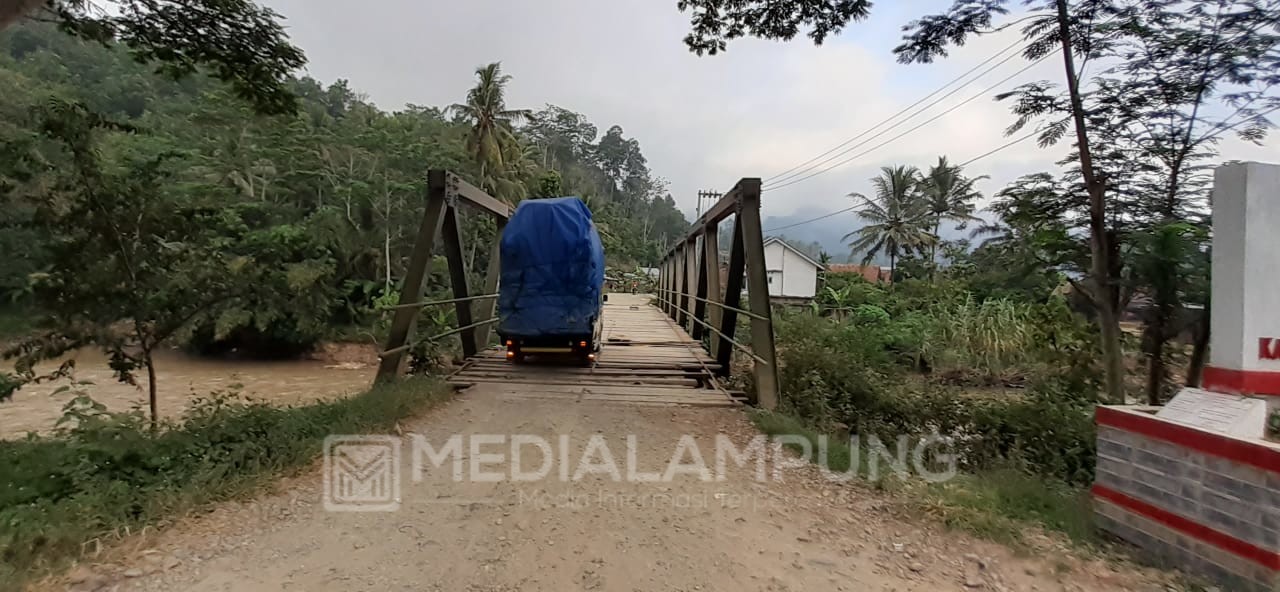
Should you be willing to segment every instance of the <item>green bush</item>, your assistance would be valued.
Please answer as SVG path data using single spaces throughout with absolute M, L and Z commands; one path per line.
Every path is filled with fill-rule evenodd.
M 1012 468 L 1074 484 L 1086 484 L 1092 480 L 1094 461 L 1093 387 L 1068 372 L 1037 377 L 1021 395 L 992 398 L 967 395 L 958 388 L 907 380 L 908 367 L 900 362 L 926 327 L 920 314 L 906 314 L 886 325 L 876 314 L 872 326 L 858 324 L 865 315 L 854 314 L 846 323 L 804 313 L 779 319 L 781 411 L 799 417 L 824 432 L 848 430 L 864 435 L 875 434 L 888 441 L 902 433 L 909 436 L 935 433 L 952 436 L 965 471 Z
M 900 366 L 938 377 L 949 383 L 983 385 L 1018 384 L 1032 381 L 1042 376 L 1073 372 L 1083 378 L 1100 375 L 1095 369 L 1098 356 L 1093 325 L 1071 311 L 1064 298 L 1057 296 L 1036 302 L 1007 299 L 979 299 L 955 281 L 903 280 L 890 289 L 847 274 L 829 274 L 808 316 L 819 316 L 864 332 L 874 332 L 874 336 L 855 336 L 855 346 L 876 340 Z M 792 315 L 781 322 L 780 341 L 789 321 L 793 323 L 802 315 Z M 861 356 L 865 350 L 850 352 Z
M 1092 481 L 1095 458 L 1095 433 L 1091 406 L 1083 406 L 1055 397 L 1055 393 L 1034 391 L 1026 397 L 1000 399 L 967 397 L 953 390 L 939 389 L 919 392 L 902 392 L 876 399 L 875 404 L 863 410 L 853 421 L 861 433 L 875 433 L 883 438 L 937 432 L 954 438 L 954 446 L 964 470 L 977 471 L 1009 467 L 1075 484 L 1087 484 Z
M 140 413 L 109 413 L 82 396 L 67 407 L 72 426 L 51 437 L 35 437 L 0 443 L 0 536 L 0 588 L 20 588 L 24 579 L 60 565 L 77 556 L 86 542 L 120 530 L 153 524 L 192 507 L 242 495 L 286 471 L 306 465 L 319 453 L 324 438 L 331 434 L 358 433 L 381 429 L 443 398 L 441 385 L 428 379 L 415 379 L 376 388 L 358 396 L 293 407 L 279 407 L 220 394 L 196 401 L 182 420 L 153 433 Z
M 820 428 L 829 429 L 845 420 L 877 397 L 878 386 L 887 380 L 886 374 L 876 369 L 891 365 L 891 357 L 885 346 L 882 332 L 864 331 L 852 324 L 839 324 L 811 315 L 795 315 L 785 318 L 779 325 L 780 382 L 782 387 L 781 407 L 783 411 L 808 419 Z

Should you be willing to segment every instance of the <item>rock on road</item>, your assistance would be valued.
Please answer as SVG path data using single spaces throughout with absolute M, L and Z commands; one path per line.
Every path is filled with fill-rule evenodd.
M 1077 560 L 1023 558 L 1003 547 L 944 530 L 924 519 L 898 517 L 890 498 L 862 484 L 830 484 L 810 468 L 787 471 L 783 480 L 757 481 L 751 468 L 731 471 L 722 483 L 679 474 L 673 482 L 618 482 L 601 473 L 566 482 L 555 473 L 536 482 L 454 480 L 448 465 L 422 473 L 419 483 L 405 474 L 399 510 L 388 512 L 334 512 L 323 509 L 321 468 L 283 484 L 278 492 L 249 503 L 228 504 L 179 522 L 111 565 L 112 577 L 70 584 L 70 590 L 182 590 L 201 592 L 400 590 L 409 591 L 562 591 L 573 590 L 666 591 L 972 591 L 1165 590 L 1152 574 Z M 536 435 L 556 444 L 560 436 L 569 436 L 573 467 L 593 434 L 604 438 L 625 477 L 626 434 L 637 436 L 636 466 L 643 471 L 663 471 L 684 434 L 692 435 L 710 464 L 717 434 L 727 435 L 743 446 L 757 434 L 741 410 L 627 406 L 608 403 L 505 400 L 497 389 L 481 385 L 401 426 L 407 464 L 412 433 L 438 446 L 451 434 Z M 524 470 L 537 469 L 542 455 L 536 447 L 522 447 Z

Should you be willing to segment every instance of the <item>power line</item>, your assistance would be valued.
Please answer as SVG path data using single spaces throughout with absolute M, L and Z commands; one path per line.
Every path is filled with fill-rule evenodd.
M 1031 138 L 1040 133 L 1043 130 L 1035 130 L 1030 133 L 1011 141 L 996 148 L 964 162 L 956 166 L 961 168 L 974 162 L 978 161 Z M 828 218 L 851 211 L 859 206 L 851 206 L 851 207 L 833 212 L 808 220 L 770 229 L 763 231 L 766 233 L 787 229 L 807 224 Z
M 939 98 L 920 110 L 903 120 L 898 122 L 855 146 L 850 147 L 831 157 L 811 166 L 805 167 L 805 171 L 800 171 L 786 175 L 792 180 L 778 179 L 779 175 L 770 178 L 763 189 L 776 188 L 782 187 L 808 179 L 836 168 L 908 134 L 924 125 L 933 121 L 978 97 L 972 97 L 934 117 L 889 140 L 878 145 L 869 150 L 839 162 L 825 169 L 798 179 L 793 178 L 807 171 L 810 171 L 824 163 L 858 148 L 922 113 L 964 88 L 960 87 Z M 863 135 L 895 118 L 903 112 L 910 109 L 982 66 L 990 62 L 1000 55 L 1021 44 L 1023 40 L 1017 40 L 952 81 L 920 100 L 886 120 L 862 133 L 858 137 Z M 1057 49 L 1042 56 L 1009 77 L 983 91 L 979 96 L 991 90 L 1044 60 L 1058 53 L 1061 49 Z M 970 82 L 974 82 L 1017 55 L 1017 53 L 1008 56 L 995 65 L 973 78 Z M 806 162 L 812 162 L 857 139 L 856 137 Z M 1120 15 L 1114 15 L 1105 22 L 1115 20 Z M 804 167 L 806 163 L 792 169 Z
M 964 167 L 1002 151 L 1042 133 L 1043 129 L 1038 129 L 957 165 L 957 167 Z M 770 229 L 763 231 L 766 233 L 779 231 L 815 222 L 854 210 L 858 206 L 854 206 L 833 212 L 804 221 Z M 1207 138 L 1212 137 L 1235 128 L 1249 120 L 1243 120 L 1219 130 Z M 1280 106 L 1259 113 L 1258 116 L 1265 116 L 1276 111 L 1280 111 Z
M 992 150 L 955 166 L 960 168 L 964 167 L 972 163 L 985 158 L 1040 134 L 1042 130 L 1037 129 L 1028 134 L 1000 146 Z
M 1020 137 L 983 154 L 955 166 L 963 167 L 992 155 L 1035 136 L 1042 133 L 1043 129 L 1037 129 L 1028 134 Z M 1248 120 L 1243 120 L 1227 127 L 1221 127 L 1215 132 L 1204 137 L 1199 141 L 1205 141 L 1241 125 L 1248 122 Z M 1262 112 L 1256 116 L 1265 116 L 1280 109 L 1280 105 L 1276 107 Z
M 1021 38 L 975 66 L 936 89 L 932 92 L 871 127 L 825 152 L 782 172 L 765 179 L 766 183 L 771 182 L 782 177 L 793 176 L 792 173 L 824 157 L 855 141 L 885 124 L 893 120 L 941 92 L 1022 43 Z M 925 110 L 964 87 L 962 86 L 949 94 L 928 105 Z M 1012 54 L 996 65 L 1001 65 L 1018 54 Z M 919 114 L 918 112 L 888 129 L 907 121 Z M 976 80 L 989 73 L 992 69 L 989 69 L 973 79 Z
M 764 233 L 769 233 L 807 224 L 831 217 L 837 215 L 854 210 L 859 206 L 855 205 L 845 209 L 830 213 L 811 219 L 784 226 L 764 230 Z
M 931 102 L 913 113 L 867 138 L 838 152 L 784 176 L 777 177 L 769 184 L 778 185 L 810 172 L 817 168 L 857 149 L 905 124 L 909 121 L 926 112 L 948 98 L 963 90 L 965 86 L 960 86 Z M 1015 53 L 1008 56 L 970 81 L 976 81 L 1019 55 Z M 892 119 L 890 118 L 873 127 L 829 151 L 828 154 L 850 143 Z
M 771 191 L 799 183 L 838 168 L 893 142 L 937 120 L 976 99 L 986 95 L 987 93 L 1030 69 L 1046 59 L 1056 54 L 1056 51 L 1044 55 L 1005 78 L 946 110 L 915 126 L 871 148 L 840 161 L 828 167 L 789 181 L 764 188 Z

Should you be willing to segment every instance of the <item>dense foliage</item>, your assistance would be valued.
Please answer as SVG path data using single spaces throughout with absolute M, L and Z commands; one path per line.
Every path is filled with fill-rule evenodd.
M 791 0 L 787 3 L 768 0 L 679 0 L 679 10 L 691 12 L 691 33 L 685 37 L 685 44 L 696 53 L 714 55 L 726 49 L 728 41 L 748 34 L 769 39 L 791 40 L 805 27 L 807 36 L 820 45 L 828 36 L 837 33 L 851 20 L 860 20 L 867 17 L 872 3 L 868 0 Z
M 1074 483 L 1088 483 L 1092 474 L 1093 435 L 1092 412 L 1098 390 L 1096 336 L 1061 296 L 1049 296 L 1040 303 L 998 298 L 977 301 L 963 279 L 905 280 L 893 290 L 882 284 L 872 284 L 855 275 L 830 274 L 815 310 L 785 314 L 777 321 L 784 411 L 805 418 L 821 429 L 880 435 L 884 438 L 933 433 L 953 435 L 964 466 L 970 470 L 1012 468 Z
M 34 379 L 30 364 L 82 345 L 98 345 L 112 354 L 122 380 L 133 381 L 133 369 L 149 366 L 149 351 L 165 343 L 184 343 L 202 352 L 236 351 L 251 356 L 286 356 L 305 351 L 323 337 L 350 325 L 376 329 L 379 305 L 392 303 L 422 215 L 427 168 L 447 168 L 507 200 L 577 194 L 593 208 L 612 264 L 630 268 L 653 265 L 670 238 L 682 234 L 688 224 L 660 180 L 650 172 L 638 142 L 613 125 L 603 135 L 579 114 L 553 105 L 536 112 L 507 108 L 501 91 L 512 80 L 495 63 L 478 69 L 478 82 L 461 103 L 446 109 L 409 105 L 395 112 L 382 111 L 341 81 L 325 86 L 307 77 L 286 83 L 300 107 L 296 114 L 262 115 L 216 77 L 195 76 L 176 81 L 153 74 L 121 45 L 90 43 L 33 22 L 0 33 L 0 146 L 0 244 L 10 256 L 0 263 L 0 298 L 14 306 L 38 305 L 42 330 L 6 353 L 19 358 L 18 382 Z M 484 273 L 494 225 L 476 215 L 462 220 L 471 271 Z M 427 289 L 440 290 L 444 284 L 438 265 Z
M 0 32 L 24 18 L 55 24 L 62 31 L 88 41 L 123 45 L 136 62 L 155 66 L 157 72 L 172 78 L 182 78 L 203 69 L 228 84 L 233 91 L 263 113 L 292 113 L 297 107 L 296 97 L 289 89 L 287 84 L 293 72 L 306 62 L 303 53 L 289 42 L 277 13 L 251 0 L 104 0 L 100 2 L 86 2 L 78 0 L 6 0 L 0 3 Z

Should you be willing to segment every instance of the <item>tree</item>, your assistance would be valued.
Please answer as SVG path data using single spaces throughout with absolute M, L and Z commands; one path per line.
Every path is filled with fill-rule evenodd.
M 1041 145 L 1051 145 L 1067 132 L 1067 121 L 1073 122 L 1076 146 L 1069 160 L 1088 197 L 1087 217 L 1091 251 L 1092 290 L 1086 292 L 1098 313 L 1107 368 L 1107 391 L 1112 401 L 1121 400 L 1123 376 L 1118 321 L 1122 287 L 1122 242 L 1169 245 L 1167 228 L 1197 213 L 1206 193 L 1207 175 L 1197 161 L 1213 154 L 1216 137 L 1235 128 L 1243 139 L 1257 141 L 1271 125 L 1265 116 L 1280 107 L 1280 99 L 1272 91 L 1280 82 L 1280 37 L 1275 26 L 1280 3 L 1273 0 L 1215 0 L 1210 2 L 1081 0 L 1070 9 L 1067 0 L 1038 3 L 1023 30 L 1028 40 L 1025 56 L 1042 60 L 1055 45 L 1063 60 L 1066 93 L 1045 82 L 1029 83 L 1000 98 L 1016 97 L 1014 112 L 1019 116 L 1009 133 L 1038 118 L 1049 119 L 1040 138 Z M 948 13 L 913 22 L 914 33 L 896 50 L 903 62 L 929 61 L 947 46 L 989 29 L 992 15 L 1004 13 L 1003 2 L 959 1 Z M 1150 359 L 1161 359 L 1166 331 L 1154 331 L 1144 346 Z M 1093 61 L 1108 65 L 1101 75 L 1082 82 L 1076 58 L 1083 64 Z M 1177 289 L 1177 283 L 1154 277 L 1149 291 Z M 1157 381 L 1148 381 L 1148 398 L 1158 400 Z M 1154 295 L 1156 302 L 1177 302 L 1177 294 Z M 1228 108 L 1216 117 L 1213 102 Z
M 531 114 L 528 120 L 528 125 L 521 131 L 542 151 L 541 165 L 545 168 L 565 168 L 577 163 L 588 162 L 598 134 L 597 128 L 582 115 L 555 105 L 547 105 L 545 109 Z
M 1266 115 L 1280 108 L 1280 97 L 1271 91 L 1280 83 L 1280 32 L 1275 28 L 1280 2 L 1224 0 L 1190 3 L 1161 0 L 1143 0 L 1115 18 L 1116 33 L 1105 53 L 1112 65 L 1092 80 L 1093 92 L 1087 97 L 1097 135 L 1114 156 L 1102 162 L 1110 178 L 1122 180 L 1114 186 L 1113 225 L 1128 236 L 1136 255 L 1132 274 L 1136 290 L 1147 292 L 1153 305 L 1144 314 L 1143 351 L 1148 362 L 1147 399 L 1154 402 L 1164 398 L 1166 342 L 1182 331 L 1180 312 L 1184 302 L 1202 305 L 1207 319 L 1208 292 L 1202 279 L 1207 272 L 1207 206 L 1210 178 L 1207 161 L 1217 155 L 1217 142 L 1230 131 L 1245 141 L 1260 142 L 1272 126 Z M 1202 320 L 1196 331 L 1188 378 L 1197 380 L 1208 338 L 1208 324 Z
M 926 204 L 919 194 L 920 175 L 918 169 L 909 166 L 882 167 L 882 174 L 872 179 L 875 190 L 874 200 L 858 193 L 850 193 L 849 197 L 863 201 L 863 206 L 854 213 L 869 224 L 844 236 L 843 240 L 850 241 L 850 247 L 854 253 L 864 253 L 863 265 L 868 264 L 882 251 L 887 252 L 890 259 L 891 279 L 896 270 L 897 257 L 902 253 L 919 251 L 934 244 L 936 238 L 928 232 L 929 214 Z
M 561 196 L 563 192 L 562 185 L 562 179 L 559 173 L 554 170 L 548 170 L 538 177 L 535 187 L 531 193 L 531 197 L 536 198 L 552 198 Z
M 1076 237 L 1080 233 L 1078 224 L 1070 215 L 1084 201 L 1070 189 L 1068 184 L 1049 173 L 1037 173 L 1019 178 L 999 192 L 987 211 L 995 215 L 995 220 L 974 229 L 970 237 L 982 240 L 969 258 L 974 268 L 968 280 L 969 287 L 981 297 L 1002 297 L 1015 294 L 1033 301 L 1041 301 L 1066 278 L 1080 291 L 1081 285 L 1070 278 L 1082 275 L 1088 266 L 1089 249 Z
M 768 39 L 789 40 L 795 37 L 804 26 L 809 28 L 808 37 L 819 45 L 830 35 L 838 32 L 851 20 L 863 20 L 869 15 L 871 0 L 678 0 L 678 10 L 692 12 L 691 21 L 692 32 L 684 38 L 685 43 L 694 53 L 714 55 L 726 49 L 728 41 L 747 35 Z
M 1066 0 L 1048 0 L 1036 3 L 1022 30 L 1027 41 L 1023 54 L 1029 60 L 1041 60 L 1056 52 L 1061 56 L 1067 90 L 1065 99 L 1036 105 L 1035 114 L 1049 113 L 1056 117 L 1041 136 L 1041 145 L 1051 144 L 1065 134 L 1067 121 L 1074 122 L 1076 159 L 1089 201 L 1088 214 L 1091 255 L 1091 274 L 1095 289 L 1088 294 L 1097 311 L 1106 371 L 1106 390 L 1109 400 L 1122 403 L 1124 370 L 1116 299 L 1110 296 L 1116 291 L 1113 260 L 1107 225 L 1106 181 L 1095 166 L 1088 119 L 1076 61 L 1078 56 L 1086 61 L 1096 57 L 1107 29 L 1100 33 L 1094 28 L 1100 17 L 1114 15 L 1115 7 L 1107 0 L 1083 0 L 1072 12 Z M 949 46 L 962 44 L 971 37 L 990 31 L 994 16 L 1006 14 L 1006 0 L 958 0 L 946 13 L 924 17 L 907 25 L 909 33 L 895 51 L 903 63 L 927 63 L 946 55 Z M 1025 111 L 1007 133 L 1014 133 L 1033 117 Z M 1023 87 L 1022 94 L 1040 92 L 1052 86 L 1042 83 Z
M 818 273 L 817 283 L 819 291 L 825 286 L 832 259 L 829 253 L 820 249 L 818 253 L 818 262 L 820 266 Z
M 1184 327 L 1176 325 L 1178 313 L 1182 310 L 1185 293 L 1193 284 L 1190 277 L 1199 276 L 1202 284 L 1208 281 L 1208 270 L 1201 252 L 1207 248 L 1208 234 L 1203 227 L 1184 222 L 1173 222 L 1157 227 L 1136 241 L 1134 270 L 1151 289 L 1151 300 L 1144 313 L 1143 344 L 1147 359 L 1147 389 L 1148 405 L 1159 405 L 1163 403 L 1168 382 L 1166 343 Z
M 507 170 L 508 161 L 513 157 L 513 148 L 519 147 L 513 126 L 528 118 L 530 114 L 527 110 L 508 109 L 505 100 L 505 89 L 512 76 L 501 73 L 501 64 L 495 62 L 476 69 L 477 84 L 468 92 L 466 102 L 452 105 L 449 110 L 472 127 L 467 139 L 467 149 L 478 168 L 482 186 L 490 191 L 495 190 L 502 176 Z
M 102 7 L 98 3 L 73 0 L 0 0 L 0 32 L 24 17 L 57 24 L 60 29 L 78 37 L 107 44 L 117 42 L 127 47 L 138 62 L 157 64 L 157 71 L 174 78 L 188 76 L 203 68 L 232 86 L 237 95 L 247 100 L 263 113 L 292 113 L 296 107 L 296 99 L 287 87 L 293 72 L 305 64 L 304 53 L 289 43 L 278 14 L 249 0 L 107 0 Z
M 973 216 L 974 206 L 973 202 L 981 198 L 982 194 L 974 189 L 976 182 L 987 177 L 970 178 L 963 176 L 961 166 L 951 165 L 943 155 L 938 160 L 937 164 L 931 167 L 919 184 L 919 189 L 927 204 L 928 210 L 933 219 L 933 228 L 934 244 L 930 253 L 930 262 L 934 267 L 938 264 L 936 256 L 937 246 L 941 241 L 940 226 L 944 220 L 956 222 L 962 230 L 968 222 L 978 219 Z
M 638 141 L 633 138 L 625 138 L 622 127 L 615 125 L 608 129 L 592 152 L 597 165 L 604 173 L 609 182 L 608 189 L 610 197 L 617 203 L 623 215 L 632 215 L 642 208 L 645 203 L 651 199 L 658 188 L 651 176 L 646 160 L 641 151 Z
M 0 267 L 0 309 L 33 304 L 29 317 L 41 319 L 39 275 L 60 264 L 48 247 L 66 238 L 64 229 L 34 218 L 53 188 L 83 185 L 65 149 L 49 138 L 31 113 L 53 95 L 86 105 L 88 110 L 146 131 L 133 134 L 99 132 L 94 145 L 104 171 L 121 174 L 155 160 L 163 163 L 156 200 L 181 213 L 198 206 L 218 212 L 217 220 L 202 227 L 224 255 L 254 261 L 257 287 L 193 320 L 163 343 L 208 355 L 229 351 L 248 357 L 285 357 L 303 353 L 323 338 L 367 332 L 375 326 L 406 266 L 423 210 L 424 168 L 457 170 L 503 199 L 515 200 L 528 193 L 581 196 L 588 200 L 601 228 L 609 234 L 611 262 L 653 266 L 671 240 L 684 234 L 689 223 L 648 166 L 636 140 L 615 133 L 621 174 L 613 180 L 597 164 L 598 140 L 595 124 L 568 109 L 550 108 L 552 116 L 513 131 L 516 142 L 507 144 L 502 171 L 487 170 L 482 182 L 467 143 L 473 127 L 449 115 L 448 109 L 411 105 L 397 112 L 381 111 L 343 80 L 325 84 L 305 77 L 288 83 L 301 108 L 294 117 L 262 116 L 215 77 L 190 77 L 178 82 L 159 76 L 134 60 L 122 44 L 85 44 L 45 23 L 24 22 L 0 34 L 0 136 L 0 248 L 16 257 Z M 495 226 L 463 212 L 462 229 L 472 253 L 470 271 L 481 274 L 488 262 L 482 247 L 492 241 Z M 447 276 L 435 274 L 426 289 L 433 293 L 447 287 Z M 560 188 L 549 181 L 558 173 Z
M 626 267 L 655 265 L 670 241 L 687 231 L 688 222 L 666 190 L 666 182 L 652 174 L 637 139 L 626 137 L 620 126 L 609 126 L 597 142 L 597 127 L 580 114 L 554 105 L 531 115 L 521 134 L 535 152 L 532 161 L 540 162 L 544 171 L 530 174 L 523 178 L 534 196 L 579 195 L 589 204 L 606 245 L 606 253 L 613 266 Z M 548 174 L 553 172 L 560 181 L 551 184 Z
M 57 357 L 70 350 L 91 344 L 103 348 L 120 380 L 135 385 L 134 371 L 141 366 L 147 373 L 152 425 L 158 420 L 156 375 L 153 353 L 159 345 L 198 317 L 234 296 L 233 280 L 246 262 L 227 258 L 207 232 L 216 218 L 208 212 L 177 207 L 162 197 L 163 157 L 129 165 L 117 173 L 102 164 L 94 146 L 102 131 L 127 129 L 100 118 L 79 105 L 51 101 L 42 117 L 44 134 L 66 145 L 75 174 L 44 196 L 37 218 L 39 225 L 58 230 L 59 238 L 50 246 L 52 265 L 34 286 L 38 301 L 46 311 L 46 328 L 41 334 L 25 339 L 5 352 L 5 358 L 18 357 L 19 379 L 10 378 L 0 396 L 8 397 L 24 382 L 38 379 L 32 370 L 36 362 Z

